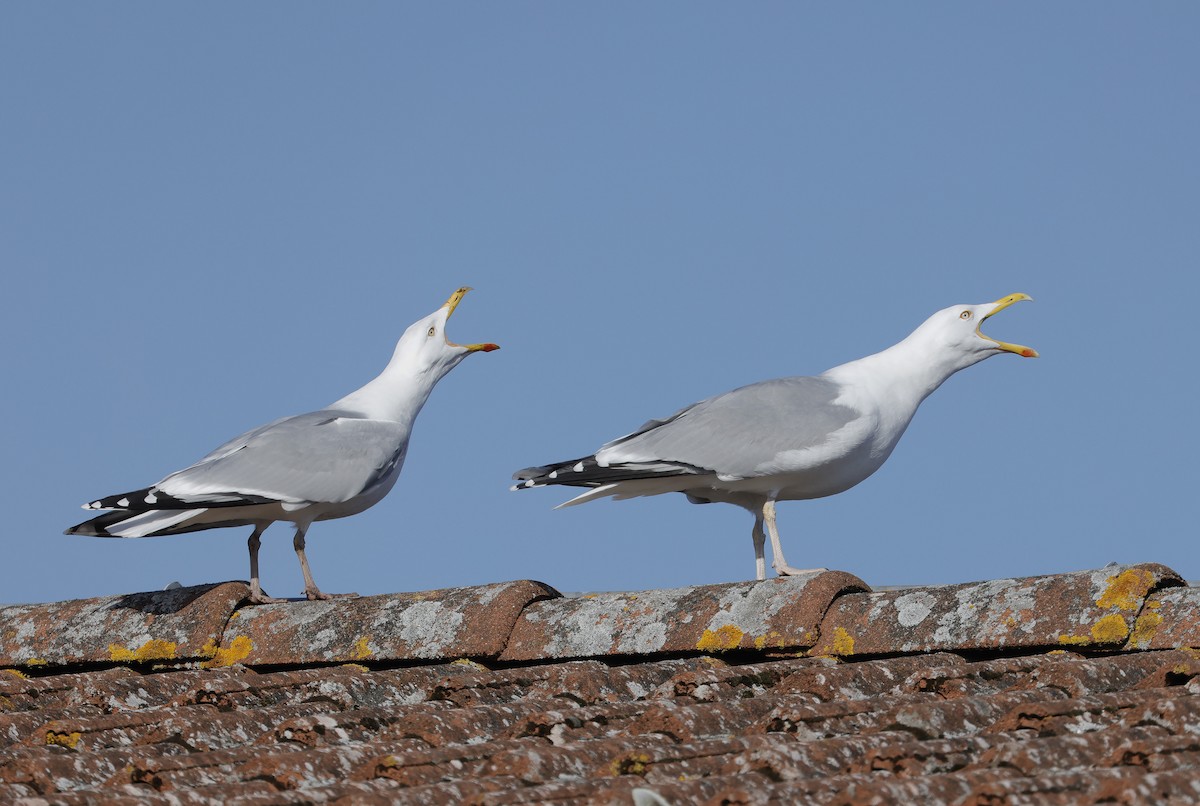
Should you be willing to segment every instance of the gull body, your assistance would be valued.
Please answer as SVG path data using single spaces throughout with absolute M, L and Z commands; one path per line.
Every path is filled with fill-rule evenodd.
M 790 377 L 754 383 L 693 404 L 664 419 L 649 421 L 636 431 L 607 443 L 591 456 L 517 471 L 514 490 L 551 485 L 587 487 L 585 492 L 559 506 L 570 506 L 603 497 L 621 499 L 672 492 L 684 493 L 692 503 L 724 502 L 744 507 L 756 516 L 752 536 L 755 551 L 757 579 L 765 578 L 764 523 L 771 537 L 774 569 L 781 575 L 806 573 L 787 564 L 778 537 L 775 502 L 819 498 L 843 492 L 872 475 L 890 456 L 922 402 L 954 373 L 1001 352 L 1036 358 L 1031 348 L 992 339 L 979 332 L 982 321 L 1018 301 L 1030 299 L 1026 294 L 1013 294 L 991 303 L 951 306 L 932 315 L 904 340 L 881 352 L 833 368 L 817 376 Z
M 378 503 L 392 489 L 402 469 L 413 424 L 437 382 L 471 353 L 498 349 L 494 343 L 458 345 L 445 336 L 445 324 L 469 288 L 459 288 L 439 309 L 409 326 L 399 340 L 389 363 L 378 376 L 357 390 L 316 411 L 280 419 L 233 438 L 193 464 L 144 489 L 105 497 L 84 505 L 88 510 L 105 510 L 104 514 L 69 528 L 66 534 L 112 537 L 154 537 L 222 527 L 253 525 L 249 540 L 251 600 L 257 603 L 276 601 L 262 592 L 258 572 L 258 554 L 262 532 L 274 521 L 289 521 L 297 528 L 293 543 L 304 576 L 306 597 L 314 599 L 330 598 L 315 585 L 304 551 L 306 531 L 313 522 L 355 515 Z

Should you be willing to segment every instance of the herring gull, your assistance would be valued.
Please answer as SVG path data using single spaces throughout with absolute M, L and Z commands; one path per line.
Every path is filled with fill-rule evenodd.
M 1030 296 L 1016 292 L 991 303 L 951 306 L 932 315 L 903 341 L 883 351 L 812 376 L 780 378 L 752 384 L 703 400 L 660 420 L 651 420 L 635 431 L 605 444 L 594 455 L 517 471 L 515 490 L 553 485 L 591 488 L 559 506 L 571 506 L 609 495 L 617 500 L 673 492 L 684 493 L 692 503 L 726 502 L 748 509 L 755 517 L 752 533 L 758 579 L 766 578 L 764 522 L 771 540 L 774 568 L 779 575 L 796 575 L 816 569 L 794 569 L 785 561 L 776 525 L 776 502 L 820 498 L 845 491 L 872 475 L 889 457 L 922 401 L 954 373 L 993 355 L 1007 353 L 1036 358 L 1034 349 L 986 337 L 978 330 L 985 319 Z
M 231 439 L 189 467 L 173 473 L 149 487 L 92 501 L 83 508 L 108 512 L 66 530 L 65 534 L 107 537 L 154 537 L 228 526 L 254 526 L 249 539 L 251 602 L 283 601 L 264 595 L 259 581 L 258 554 L 262 532 L 274 521 L 291 521 L 295 526 L 293 545 L 301 566 L 307 599 L 327 599 L 314 582 L 305 553 L 305 534 L 314 521 L 344 517 L 362 512 L 382 499 L 393 487 L 404 463 L 413 423 L 437 382 L 471 353 L 499 349 L 492 343 L 458 345 L 447 339 L 444 326 L 469 288 L 461 287 L 439 309 L 409 326 L 397 343 L 392 358 L 381 374 L 364 386 L 320 410 L 277 420 Z

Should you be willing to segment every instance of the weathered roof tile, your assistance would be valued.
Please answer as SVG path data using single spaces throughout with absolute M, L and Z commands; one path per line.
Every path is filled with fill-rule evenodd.
M 248 594 L 248 586 L 238 581 L 161 591 L 34 605 L 13 605 L 0 607 L 0 666 L 38 667 L 93 663 L 199 660 L 212 658 L 230 615 Z
M 965 696 L 989 695 L 1011 688 L 1046 687 L 1060 689 L 1067 697 L 1137 687 L 1148 678 L 1162 679 L 1167 668 L 1176 669 L 1181 661 L 1190 660 L 1190 656 L 1182 653 L 1164 652 L 1090 658 L 1074 653 L 1056 651 L 1048 654 L 1008 657 L 985 661 L 934 666 L 914 671 L 901 687 L 905 690 L 928 691 L 948 699 Z
M 1183 583 L 1178 574 L 1165 566 L 1154 564 L 1111 566 L 1094 571 L 841 596 L 833 603 L 820 626 L 821 639 L 813 653 L 845 656 L 944 651 L 964 651 L 1025 648 L 1121 647 L 1127 642 L 1149 593 Z
M 830 571 L 765 580 L 633 593 L 608 593 L 540 602 L 527 608 L 518 621 L 501 660 L 518 661 L 689 652 L 722 652 L 737 649 L 791 651 L 811 647 L 817 640 L 821 619 L 832 601 L 844 592 L 870 589 L 860 579 L 844 572 Z
M 164 759 L 187 755 L 187 749 L 182 746 L 170 746 L 107 748 L 85 755 L 57 745 L 41 745 L 8 749 L 0 758 L 0 781 L 6 784 L 29 784 L 38 792 L 50 793 L 101 788 L 115 781 L 121 783 L 129 781 L 121 775 L 126 769 L 140 761 Z
M 1015 775 L 980 786 L 973 794 L 978 803 L 994 803 L 1067 804 L 1118 803 L 1143 804 L 1194 804 L 1200 796 L 1200 779 L 1193 771 L 1184 773 L 1173 772 L 1153 773 L 1133 766 L 1107 770 L 1055 771 L 1032 777 Z
M 932 654 L 888 659 L 875 664 L 848 664 L 812 665 L 801 668 L 786 676 L 774 689 L 777 693 L 791 693 L 808 695 L 815 702 L 830 702 L 838 700 L 855 700 L 871 698 L 883 694 L 925 691 L 925 687 L 911 682 L 931 675 L 957 674 L 967 665 L 962 657 L 949 653 Z
M 676 675 L 722 663 L 710 658 L 683 658 L 644 663 L 626 667 L 612 667 L 597 661 L 574 661 L 548 665 L 493 670 L 479 668 L 442 681 L 432 688 L 429 698 L 449 700 L 460 706 L 507 702 L 518 697 L 562 697 L 578 703 L 615 702 L 642 697 Z
M 502 652 L 515 621 L 530 603 L 560 595 L 542 583 L 523 580 L 482 586 L 412 593 L 263 605 L 240 610 L 224 634 L 219 659 L 251 665 L 295 665 L 343 662 L 374 662 L 496 657 Z
M 1129 646 L 1139 649 L 1162 649 L 1178 647 L 1200 647 L 1200 588 L 1188 587 L 1177 587 L 1158 591 L 1148 598 L 1138 617 L 1130 637 Z
M 187 751 L 181 744 L 179 753 L 154 755 L 145 751 L 164 745 L 153 745 L 125 750 L 130 756 L 125 765 L 125 778 L 129 783 L 144 785 L 161 792 L 214 785 L 237 779 L 236 772 L 241 765 L 262 758 L 266 753 L 276 758 L 289 754 L 304 755 L 304 748 L 298 745 L 279 744 L 265 749 L 260 744 L 244 744 L 221 749 L 205 751 Z M 142 752 L 133 755 L 134 750 Z

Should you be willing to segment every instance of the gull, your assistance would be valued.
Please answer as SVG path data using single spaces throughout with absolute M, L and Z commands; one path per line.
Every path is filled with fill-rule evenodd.
M 826 497 L 848 490 L 873 474 L 887 460 L 922 402 L 952 374 L 1001 352 L 1037 358 L 1034 349 L 986 337 L 978 330 L 984 320 L 1015 303 L 1032 297 L 1016 292 L 991 303 L 952 306 L 936 312 L 902 341 L 883 351 L 827 370 L 818 376 L 788 377 L 755 383 L 695 403 L 666 418 L 647 422 L 635 431 L 605 444 L 594 455 L 516 471 L 514 490 L 555 485 L 591 488 L 559 506 L 566 507 L 609 496 L 616 500 L 674 492 L 684 493 L 692 503 L 725 502 L 743 507 L 756 517 L 752 531 L 757 580 L 766 578 L 764 522 L 770 536 L 774 568 L 778 575 L 797 575 L 819 570 L 791 568 L 784 557 L 776 524 L 776 502 Z
M 104 510 L 108 512 L 65 530 L 65 534 L 125 538 L 170 535 L 214 528 L 250 525 L 250 601 L 257 604 L 282 601 L 265 595 L 259 581 L 258 554 L 263 531 L 274 521 L 290 521 L 295 527 L 293 546 L 301 566 L 307 599 L 329 599 L 314 582 L 305 553 L 305 537 L 311 523 L 360 513 L 381 500 L 393 487 L 404 463 L 413 424 L 437 382 L 471 353 L 498 350 L 496 343 L 454 344 L 445 335 L 446 322 L 470 288 L 462 286 L 439 309 L 409 326 L 397 343 L 391 360 L 380 374 L 364 386 L 317 411 L 279 419 L 234 438 L 191 465 L 144 489 L 105 497 L 83 505 L 86 510 Z

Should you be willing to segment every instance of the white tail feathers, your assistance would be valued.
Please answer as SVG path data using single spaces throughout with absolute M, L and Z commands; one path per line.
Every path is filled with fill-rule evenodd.
M 202 509 L 150 511 L 136 514 L 126 519 L 111 525 L 105 529 L 110 536 L 128 538 L 153 536 L 157 533 L 186 521 L 202 515 L 209 510 Z

